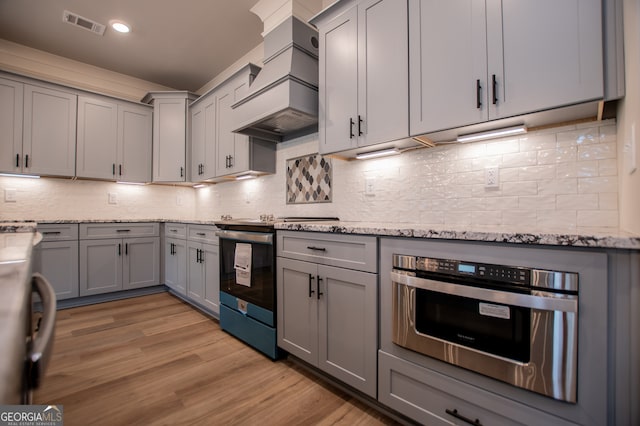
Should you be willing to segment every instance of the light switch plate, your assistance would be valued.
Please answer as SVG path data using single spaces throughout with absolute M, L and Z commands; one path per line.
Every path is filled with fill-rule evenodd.
M 9 203 L 9 202 L 13 203 L 17 202 L 17 189 L 7 188 L 5 190 L 4 198 L 5 202 Z
M 375 193 L 375 178 L 370 177 L 365 179 L 365 194 L 368 195 L 374 195 Z
M 113 205 L 117 204 L 117 193 L 113 193 L 112 192 L 108 193 L 108 204 L 112 204 Z
M 637 151 L 636 128 L 636 124 L 632 123 L 630 127 L 630 134 L 629 138 L 625 143 L 624 150 L 626 170 L 627 174 L 633 174 L 637 169 Z

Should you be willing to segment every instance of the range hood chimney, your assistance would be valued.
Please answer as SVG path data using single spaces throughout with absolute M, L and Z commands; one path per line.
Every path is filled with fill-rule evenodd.
M 250 10 L 255 13 L 265 22 L 263 67 L 249 88 L 249 93 L 239 101 L 232 105 L 235 125 L 235 132 L 276 142 L 280 142 L 317 131 L 318 115 L 318 42 L 317 31 L 292 14 L 283 18 L 280 16 L 279 22 L 270 29 L 265 28 L 274 22 L 272 17 L 282 15 L 282 6 L 277 13 L 266 12 L 265 3 L 273 4 L 275 0 L 263 0 Z

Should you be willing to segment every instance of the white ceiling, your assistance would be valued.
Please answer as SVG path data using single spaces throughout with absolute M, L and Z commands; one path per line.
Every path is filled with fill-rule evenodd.
M 196 91 L 252 49 L 262 42 L 263 25 L 259 18 L 248 10 L 259 0 L 7 0 L 0 0 L 0 38 L 54 54 L 180 90 Z M 64 9 L 107 26 L 103 37 L 62 21 Z M 131 25 L 133 31 L 127 35 L 114 32 L 107 24 L 111 19 L 120 19 Z

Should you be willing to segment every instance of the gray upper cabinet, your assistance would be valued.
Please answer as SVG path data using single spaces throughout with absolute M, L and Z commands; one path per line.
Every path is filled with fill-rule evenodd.
M 409 0 L 410 121 L 412 135 L 416 135 L 595 100 L 603 99 L 603 76 L 601 0 L 545 0 L 541 1 Z
M 118 106 L 116 102 L 105 98 L 79 96 L 78 101 L 77 153 L 76 164 L 76 172 L 78 177 L 105 179 L 115 179 L 117 175 L 117 166 L 116 162 L 117 152 L 118 118 Z
M 252 64 L 248 64 L 222 83 L 190 105 L 190 181 L 221 181 L 245 173 L 263 174 L 268 173 L 275 173 L 275 143 L 269 141 L 234 133 L 235 126 L 233 104 L 245 95 L 259 68 Z
M 152 103 L 154 108 L 153 123 L 153 182 L 185 182 L 187 178 L 186 151 L 187 133 L 187 105 L 197 97 L 191 93 L 182 91 L 176 92 L 152 92 L 146 95 L 142 102 Z
M 325 14 L 313 22 L 318 26 L 320 42 L 319 135 L 321 153 L 332 153 L 391 141 L 407 137 L 409 133 L 408 32 L 407 0 L 364 0 L 345 10 L 339 7 L 333 12 Z M 355 2 L 345 2 L 347 7 Z
M 94 96 L 78 96 L 78 147 L 76 162 L 76 173 L 78 177 L 116 180 L 126 182 L 151 182 L 151 131 L 153 111 L 151 107 Z
M 118 146 L 117 153 L 118 175 L 117 180 L 131 182 L 150 182 L 152 178 L 152 121 L 153 113 L 151 108 L 141 105 L 126 103 L 120 103 L 118 107 Z
M 9 173 L 22 173 L 21 162 L 22 150 L 23 102 L 23 91 L 24 86 L 22 83 L 6 79 L 0 78 L 0 172 Z
M 194 182 L 210 179 L 215 177 L 216 173 L 216 97 L 214 92 L 200 99 L 190 107 L 191 123 L 191 161 L 190 180 Z
M 47 87 L 36 86 L 3 78 L 0 83 L 0 171 L 10 173 L 68 177 L 73 177 L 75 173 L 76 133 L 76 115 L 77 95 Z

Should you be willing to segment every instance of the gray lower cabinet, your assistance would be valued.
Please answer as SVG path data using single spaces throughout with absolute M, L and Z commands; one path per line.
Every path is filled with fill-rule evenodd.
M 38 226 L 38 230 L 43 236 L 43 240 L 34 250 L 33 272 L 38 272 L 45 276 L 52 285 L 55 291 L 57 300 L 79 297 L 78 256 L 78 224 L 44 224 Z
M 422 368 L 417 365 L 387 353 L 380 351 L 378 357 L 381 374 L 379 380 L 381 388 L 388 391 L 379 394 L 379 399 L 383 404 L 407 415 L 423 424 L 438 425 L 466 424 L 459 418 L 463 417 L 470 420 L 470 424 L 496 425 L 576 425 L 576 424 L 533 408 L 496 395 L 452 378 L 432 370 Z
M 219 315 L 219 241 L 215 234 L 217 227 L 208 225 L 168 223 L 164 226 L 164 282 L 172 291 L 181 296 L 187 301 L 215 315 Z
M 80 224 L 80 296 L 85 296 L 158 285 L 160 281 L 159 274 L 160 246 L 159 229 L 157 223 L 142 224 Z M 115 238 L 103 238 L 108 235 Z M 123 235 L 127 237 L 118 237 Z
M 198 304 L 206 308 L 216 314 L 219 314 L 219 253 L 217 245 L 207 244 L 199 242 L 187 241 L 187 258 L 188 268 L 187 273 L 188 277 L 187 282 L 187 297 Z
M 278 232 L 277 284 L 277 335 L 279 347 L 371 397 L 376 397 L 377 379 L 377 274 L 322 264 L 334 260 L 333 253 L 341 251 L 345 244 L 353 244 L 342 236 L 302 233 Z M 293 256 L 305 256 L 304 251 L 314 251 L 320 254 L 315 263 L 279 256 L 288 252 Z M 359 238 L 367 242 L 360 245 L 368 252 L 371 246 L 375 257 L 375 237 L 352 237 L 356 244 L 360 243 Z M 360 252 L 356 249 L 342 259 L 349 262 L 349 257 Z M 294 254 L 295 247 L 300 247 L 301 252 Z

